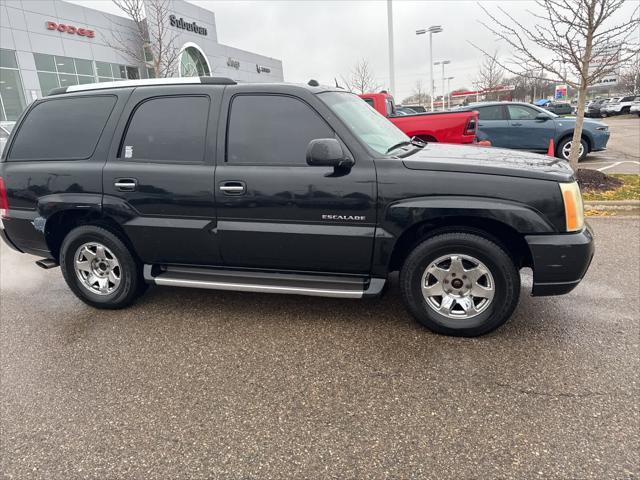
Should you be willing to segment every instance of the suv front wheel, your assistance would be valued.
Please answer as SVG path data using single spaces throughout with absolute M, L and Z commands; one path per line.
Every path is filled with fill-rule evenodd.
M 115 234 L 99 226 L 88 225 L 75 228 L 65 237 L 61 247 L 60 264 L 65 281 L 76 296 L 86 303 L 96 308 L 115 309 L 126 307 L 133 302 L 145 286 L 138 263 L 124 243 Z
M 419 322 L 436 333 L 458 336 L 478 336 L 494 330 L 507 321 L 518 303 L 520 291 L 520 278 L 518 270 L 510 256 L 497 244 L 479 235 L 460 232 L 454 232 L 434 236 L 420 243 L 407 258 L 400 273 L 400 286 L 406 306 Z

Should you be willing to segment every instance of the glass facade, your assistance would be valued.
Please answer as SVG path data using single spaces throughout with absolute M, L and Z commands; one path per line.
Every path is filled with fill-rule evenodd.
M 200 51 L 193 47 L 188 47 L 181 53 L 180 64 L 180 73 L 182 77 L 197 76 L 210 76 L 208 65 L 204 57 Z
M 0 121 L 15 121 L 26 106 L 23 87 L 14 50 L 0 49 Z
M 137 67 L 95 61 L 95 67 L 94 62 L 90 60 L 34 53 L 34 58 L 42 94 L 47 95 L 52 89 L 71 85 L 113 81 L 139 78 L 139 72 Z

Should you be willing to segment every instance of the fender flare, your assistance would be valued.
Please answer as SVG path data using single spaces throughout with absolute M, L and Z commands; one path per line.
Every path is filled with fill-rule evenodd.
M 474 219 L 475 227 L 489 221 L 503 225 L 523 237 L 530 233 L 542 234 L 547 233 L 557 233 L 557 229 L 541 212 L 525 204 L 501 199 L 471 196 L 431 196 L 406 199 L 390 204 L 382 214 L 379 226 L 376 230 L 376 235 L 373 267 L 374 273 L 385 274 L 395 250 L 404 234 L 423 225 L 447 225 L 456 224 L 457 219 L 461 219 L 463 225 L 465 220 Z

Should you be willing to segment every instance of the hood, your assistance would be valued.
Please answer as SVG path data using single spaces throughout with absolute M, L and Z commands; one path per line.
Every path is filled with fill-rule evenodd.
M 549 156 L 519 151 L 489 147 L 453 145 L 430 143 L 421 150 L 409 156 L 402 159 L 406 168 L 413 170 L 426 170 L 449 171 L 508 176 L 565 182 L 574 180 L 574 174 L 567 161 Z
M 561 127 L 564 122 L 564 125 L 575 125 L 576 119 L 575 115 L 568 117 L 554 117 L 554 121 Z M 593 119 L 585 117 L 584 120 L 584 124 L 583 128 L 594 128 L 597 126 L 606 126 L 603 122 L 597 119 Z

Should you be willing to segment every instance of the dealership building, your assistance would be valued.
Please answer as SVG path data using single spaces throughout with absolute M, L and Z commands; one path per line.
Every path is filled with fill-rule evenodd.
M 137 27 L 132 20 L 61 0 L 0 0 L 0 121 L 14 121 L 30 102 L 45 95 L 53 88 L 79 84 L 154 77 L 153 55 L 137 55 L 137 61 L 130 52 L 145 52 L 143 42 L 138 40 Z M 282 61 L 218 43 L 214 13 L 182 0 L 168 0 L 162 16 L 146 23 L 151 38 L 161 35 L 170 42 L 178 56 L 171 70 L 170 76 L 218 76 L 229 77 L 240 82 L 283 82 Z

